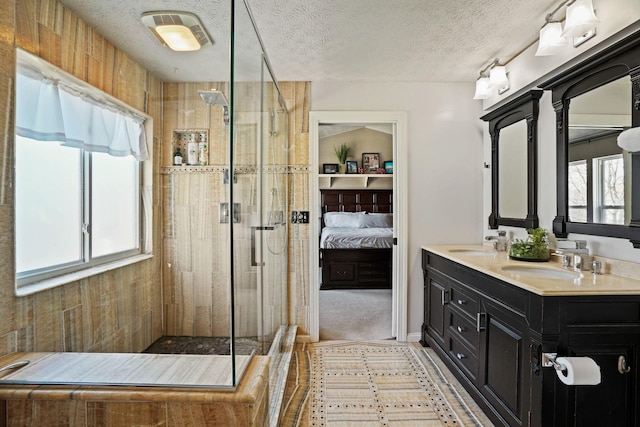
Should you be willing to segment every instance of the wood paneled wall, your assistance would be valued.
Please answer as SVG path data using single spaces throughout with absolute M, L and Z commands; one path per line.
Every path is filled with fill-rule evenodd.
M 154 118 L 154 147 L 162 147 L 162 83 L 67 9 L 55 0 L 0 0 L 0 118 L 0 131 L 3 137 L 0 141 L 0 164 L 2 168 L 0 187 L 0 225 L 3 231 L 0 240 L 0 354 L 22 351 L 73 351 L 138 352 L 144 349 L 162 334 L 160 207 L 161 193 L 157 168 L 154 172 L 153 216 L 154 258 L 149 260 L 25 297 L 14 297 L 14 220 L 13 185 L 15 48 L 19 47 L 44 59 Z M 153 162 L 160 166 L 160 149 L 155 149 Z

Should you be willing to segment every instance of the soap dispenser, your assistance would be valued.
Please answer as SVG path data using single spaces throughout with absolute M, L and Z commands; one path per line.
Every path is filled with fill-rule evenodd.
M 506 236 L 507 232 L 504 230 L 497 230 L 498 238 L 496 242 L 496 250 L 499 251 L 504 252 L 502 251 L 507 251 L 508 247 L 508 239 Z

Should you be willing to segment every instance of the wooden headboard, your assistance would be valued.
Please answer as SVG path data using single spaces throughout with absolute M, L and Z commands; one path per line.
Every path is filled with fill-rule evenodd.
M 393 190 L 337 190 L 321 190 L 321 198 L 322 212 L 359 212 L 363 211 L 377 213 L 393 213 Z

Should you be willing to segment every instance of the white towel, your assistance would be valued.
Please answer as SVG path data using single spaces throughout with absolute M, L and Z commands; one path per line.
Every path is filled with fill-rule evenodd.
M 620 147 L 629 152 L 640 152 L 640 127 L 634 127 L 626 130 L 620 133 L 617 139 L 617 142 Z

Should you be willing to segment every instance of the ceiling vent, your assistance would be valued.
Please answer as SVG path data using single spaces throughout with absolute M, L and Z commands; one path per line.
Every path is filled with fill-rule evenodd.
M 208 44 L 213 44 L 213 41 L 196 15 L 188 12 L 168 11 L 155 11 L 143 13 L 141 17 L 142 21 L 162 44 L 176 51 L 190 51 L 197 50 Z

